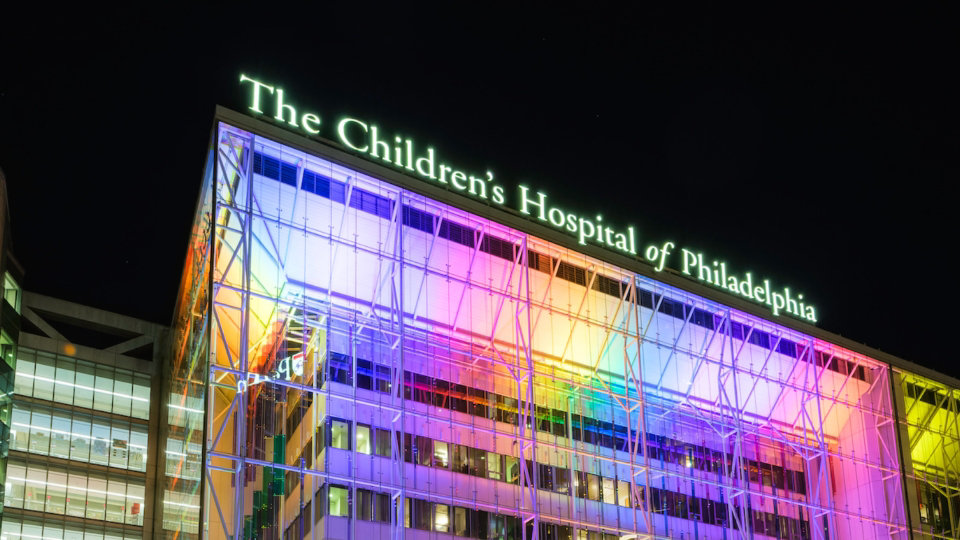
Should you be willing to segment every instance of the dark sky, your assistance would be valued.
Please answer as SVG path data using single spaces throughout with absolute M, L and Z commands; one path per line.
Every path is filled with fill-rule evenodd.
M 15 253 L 26 270 L 25 288 L 162 323 L 170 321 L 215 103 L 241 110 L 244 96 L 237 82 L 240 71 L 282 84 L 297 101 L 330 115 L 349 113 L 414 136 L 472 170 L 492 169 L 507 186 L 522 181 L 548 191 L 552 200 L 587 214 L 602 210 L 607 221 L 637 224 L 644 241 L 674 240 L 801 290 L 819 307 L 820 327 L 956 376 L 951 337 L 955 336 L 957 196 L 947 185 L 960 179 L 960 153 L 957 12 L 729 12 L 727 7 L 687 7 L 681 12 L 533 9 L 502 12 L 431 9 L 388 12 L 371 5 L 358 12 L 260 6 L 258 11 L 197 9 L 173 13 L 92 15 L 86 12 L 7 17 L 0 46 L 0 162 L 9 186 Z

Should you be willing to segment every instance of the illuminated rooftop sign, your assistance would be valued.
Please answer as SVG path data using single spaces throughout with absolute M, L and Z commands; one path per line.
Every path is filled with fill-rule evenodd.
M 492 171 L 470 171 L 446 160 L 431 146 L 420 146 L 408 137 L 386 132 L 373 122 L 351 117 L 340 117 L 326 129 L 320 113 L 296 110 L 282 88 L 240 74 L 240 84 L 249 89 L 249 110 L 256 115 L 268 116 L 290 128 L 298 129 L 308 136 L 319 136 L 324 133 L 355 153 L 423 180 L 495 206 L 511 208 L 528 217 L 575 238 L 580 245 L 597 245 L 650 264 L 657 273 L 668 267 L 695 280 L 769 307 L 774 316 L 784 313 L 812 323 L 818 322 L 815 307 L 804 302 L 804 297 L 787 287 L 774 287 L 769 279 L 754 278 L 752 272 L 734 273 L 723 261 L 707 259 L 703 253 L 677 246 L 674 242 L 655 243 L 639 249 L 636 229 L 634 225 L 618 226 L 604 221 L 602 214 L 583 214 L 553 205 L 545 192 L 520 184 L 512 198 L 506 188 L 496 181 Z

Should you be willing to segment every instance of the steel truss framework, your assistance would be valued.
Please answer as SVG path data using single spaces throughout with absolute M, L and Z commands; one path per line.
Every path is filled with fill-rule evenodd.
M 191 292 L 185 325 L 204 340 L 182 338 L 183 358 L 208 358 L 202 375 L 192 372 L 192 381 L 206 380 L 203 491 L 198 497 L 205 537 L 226 538 L 258 537 L 273 538 L 294 530 L 298 537 L 360 538 L 371 530 L 358 518 L 339 526 L 328 486 L 388 494 L 390 513 L 377 530 L 397 539 L 417 536 L 410 499 L 462 508 L 516 516 L 521 538 L 540 538 L 543 523 L 626 538 L 755 538 L 758 516 L 773 514 L 806 521 L 808 538 L 909 537 L 890 372 L 886 365 L 442 205 L 354 173 L 346 176 L 343 207 L 324 216 L 310 213 L 312 196 L 299 189 L 306 173 L 322 161 L 221 124 L 215 146 L 212 217 L 204 223 L 213 257 L 195 257 L 211 267 L 210 294 Z M 449 442 L 488 441 L 486 450 L 514 456 L 521 464 L 516 485 L 455 478 L 443 491 L 441 473 L 416 469 L 399 441 L 422 436 L 439 423 Z M 516 400 L 517 421 L 511 425 L 428 410 L 404 396 L 407 373 L 429 370 L 440 377 L 488 381 L 487 388 Z M 389 430 L 391 444 L 374 477 L 361 471 L 369 461 L 351 444 L 316 452 L 331 418 L 347 418 L 355 424 L 370 410 L 378 411 L 377 427 Z M 538 407 L 548 402 L 570 419 L 594 415 L 628 428 L 624 449 L 616 450 L 538 431 Z M 628 506 L 544 493 L 541 464 L 570 469 L 572 478 L 612 475 L 629 487 Z M 389 368 L 389 390 L 376 395 L 329 379 L 335 341 L 338 353 L 352 359 L 370 357 Z M 451 254 L 436 222 L 431 233 L 413 239 L 405 222 L 405 208 L 423 208 L 474 229 L 474 243 Z M 722 503 L 726 527 L 681 518 L 653 502 L 654 489 Z M 718 471 L 668 463 L 652 442 L 663 436 L 723 453 Z M 275 151 L 297 168 L 294 190 L 254 173 L 256 155 Z M 352 198 L 373 192 L 392 202 L 375 227 L 361 230 Z M 493 270 L 481 248 L 487 235 L 511 242 L 514 256 Z M 801 470 L 805 490 L 790 492 L 757 469 Z M 302 354 L 303 372 L 289 377 L 274 375 L 282 362 Z M 619 295 L 599 296 L 596 284 L 601 275 L 621 282 Z M 562 276 L 570 263 L 585 270 L 585 283 L 575 287 Z M 663 316 L 666 300 L 686 305 L 681 318 Z M 273 491 L 277 504 L 262 502 L 270 481 L 294 490 Z M 695 324 L 693 308 L 711 313 L 714 325 Z M 550 253 L 549 266 L 531 265 L 532 253 Z M 798 344 L 792 357 L 780 353 L 782 339 Z M 303 278 L 315 265 L 327 267 L 322 279 Z M 642 307 L 641 291 L 653 291 L 654 307 Z M 957 437 L 941 446 L 949 447 L 956 472 Z M 755 331 L 773 341 L 765 348 L 756 347 Z M 359 372 L 353 360 L 348 379 L 356 384 Z M 307 247 L 326 246 L 320 259 Z M 843 359 L 844 373 L 830 368 Z M 472 494 L 458 486 L 470 482 Z
M 913 529 L 926 536 L 937 538 L 960 538 L 960 420 L 960 392 L 923 377 L 897 370 L 894 376 L 897 383 L 895 387 L 903 408 L 900 415 L 902 440 L 908 442 L 902 447 L 908 486 L 908 494 L 917 496 L 911 505 Z

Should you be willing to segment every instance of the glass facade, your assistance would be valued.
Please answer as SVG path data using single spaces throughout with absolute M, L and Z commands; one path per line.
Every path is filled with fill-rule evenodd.
M 98 364 L 51 353 L 25 349 L 20 352 L 16 370 L 15 393 L 19 396 L 30 397 L 65 405 L 73 405 L 87 409 L 145 420 L 149 418 L 149 407 L 151 378 L 148 374 L 135 373 L 131 370 Z
M 3 273 L 3 299 L 0 303 L 0 521 L 2 521 L 6 487 L 6 461 L 8 456 L 15 381 L 15 373 L 17 361 L 17 342 L 19 334 L 22 291 L 15 278 L 8 272 Z M 0 222 L 0 269 L 5 265 L 6 255 L 3 250 L 5 228 Z M 5 186 L 0 173 L 0 199 L 5 199 Z
M 663 283 L 245 130 L 223 123 L 217 126 L 199 202 L 178 303 L 167 419 L 163 536 L 217 538 L 539 538 L 543 539 L 712 538 L 831 539 L 957 537 L 957 392 L 881 361 Z
M 147 499 L 146 486 L 148 463 L 150 397 L 151 379 L 149 375 L 21 346 L 18 351 L 14 386 L 16 395 L 10 416 L 9 457 L 5 482 L 6 493 L 2 535 L 7 538 L 142 538 Z
M 87 524 L 83 525 L 49 516 L 42 518 L 15 516 L 5 516 L 0 531 L 3 537 L 12 540 L 106 540 L 135 540 L 141 538 L 138 533 L 115 528 L 111 524 L 95 525 Z
M 909 495 L 917 494 L 913 505 L 915 526 L 927 537 L 948 539 L 960 537 L 960 424 L 957 419 L 960 412 L 960 391 L 924 377 L 897 369 L 895 376 L 898 382 L 897 388 L 902 396 L 903 412 L 900 416 L 905 467 L 909 483 L 913 484 L 913 489 L 908 490 Z

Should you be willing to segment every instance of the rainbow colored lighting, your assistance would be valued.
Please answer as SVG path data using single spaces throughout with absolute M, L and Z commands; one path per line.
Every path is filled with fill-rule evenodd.
M 182 455 L 168 453 L 164 528 L 188 537 L 229 538 L 601 538 L 746 538 L 827 539 L 908 538 L 920 531 L 945 539 L 957 532 L 957 391 L 894 369 L 887 364 L 604 262 L 227 123 L 219 123 L 213 143 L 181 294 L 178 363 L 171 390 L 171 442 Z M 303 357 L 302 372 L 282 368 L 281 361 Z M 184 444 L 205 448 L 200 469 Z M 937 388 L 932 399 L 917 389 Z

